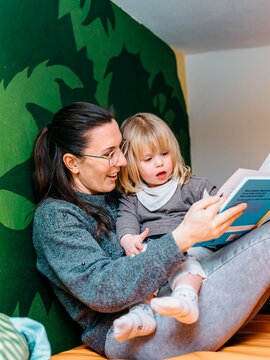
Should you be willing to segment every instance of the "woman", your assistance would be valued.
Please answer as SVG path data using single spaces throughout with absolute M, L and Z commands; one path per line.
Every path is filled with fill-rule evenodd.
M 34 220 L 33 240 L 37 255 L 37 267 L 50 281 L 57 296 L 72 318 L 84 329 L 82 339 L 90 348 L 112 359 L 161 359 L 199 350 L 215 350 L 224 344 L 263 304 L 269 291 L 270 276 L 269 263 L 269 223 L 212 255 L 202 262 L 208 277 L 201 290 L 200 319 L 195 325 L 184 325 L 170 318 L 156 316 L 157 330 L 153 335 L 120 342 L 114 340 L 111 328 L 114 320 L 126 312 L 129 307 L 141 301 L 164 284 L 177 265 L 185 260 L 185 252 L 196 243 L 220 236 L 242 212 L 247 205 L 241 204 L 218 215 L 223 199 L 216 197 L 201 200 L 193 205 L 180 225 L 174 230 L 149 244 L 147 251 L 134 257 L 125 257 L 115 233 L 116 202 L 112 194 L 120 167 L 126 165 L 126 160 L 121 151 L 122 138 L 117 123 L 109 112 L 97 106 L 86 103 L 75 103 L 61 109 L 55 116 L 51 124 L 42 130 L 36 141 L 34 152 L 36 193 L 38 205 Z M 165 286 L 160 292 L 160 296 L 168 295 L 169 289 Z M 146 234 L 141 233 L 142 240 Z

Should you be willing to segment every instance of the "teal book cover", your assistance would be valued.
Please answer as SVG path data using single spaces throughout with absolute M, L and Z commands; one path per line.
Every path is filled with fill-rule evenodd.
M 234 221 L 234 222 L 224 234 L 218 238 L 205 242 L 196 244 L 195 246 L 202 246 L 225 245 L 237 239 L 244 234 L 261 225 L 266 221 L 270 219 L 270 177 L 262 176 L 264 177 L 248 177 L 244 178 L 228 197 L 220 210 L 220 213 L 240 203 L 247 203 L 247 207 L 241 216 Z

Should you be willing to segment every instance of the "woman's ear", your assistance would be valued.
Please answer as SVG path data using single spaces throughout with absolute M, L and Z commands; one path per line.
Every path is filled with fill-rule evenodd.
M 69 153 L 67 153 L 63 155 L 63 161 L 65 165 L 70 172 L 74 174 L 77 174 L 79 172 L 79 168 L 80 162 L 78 158 L 74 155 Z

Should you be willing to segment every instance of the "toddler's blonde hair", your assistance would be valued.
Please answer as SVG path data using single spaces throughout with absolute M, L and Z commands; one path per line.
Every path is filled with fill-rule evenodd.
M 179 178 L 181 186 L 191 174 L 190 167 L 186 166 L 179 147 L 178 141 L 169 127 L 164 121 L 155 115 L 150 113 L 139 113 L 123 121 L 121 126 L 121 130 L 123 138 L 123 152 L 127 160 L 127 166 L 121 167 L 117 187 L 120 192 L 126 195 L 135 194 L 140 190 L 142 184 L 142 180 L 139 173 L 136 160 L 142 157 L 142 146 L 146 145 L 154 152 L 158 150 L 158 149 L 165 152 L 169 151 L 171 154 L 174 170 L 172 176 L 174 178 Z

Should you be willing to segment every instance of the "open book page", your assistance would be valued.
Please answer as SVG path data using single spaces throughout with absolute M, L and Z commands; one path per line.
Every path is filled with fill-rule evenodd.
M 248 169 L 240 168 L 222 185 L 217 194 L 220 195 L 230 195 L 234 190 L 245 178 L 250 177 L 270 177 L 270 172 L 265 172 L 258 170 L 254 170 Z
M 270 153 L 265 160 L 259 169 L 259 171 L 264 172 L 269 172 L 270 174 Z

